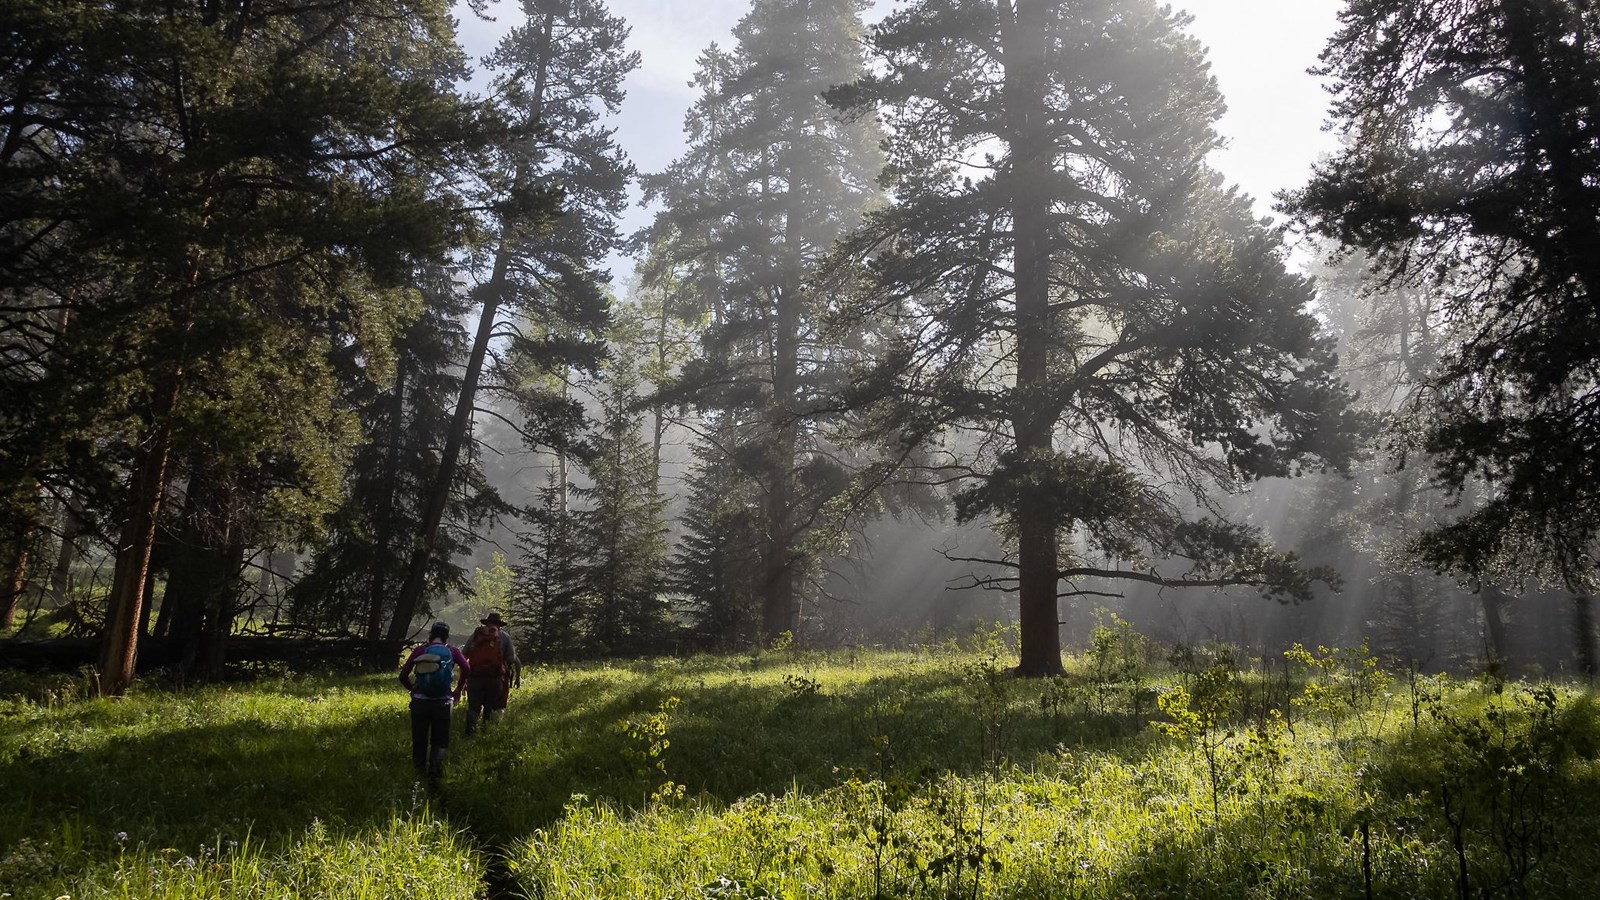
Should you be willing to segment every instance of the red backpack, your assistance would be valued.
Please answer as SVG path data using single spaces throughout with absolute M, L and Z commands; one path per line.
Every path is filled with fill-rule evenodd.
M 500 641 L 500 631 L 496 625 L 480 625 L 474 631 L 467 645 L 466 656 L 469 663 L 471 676 L 503 675 L 506 669 Z

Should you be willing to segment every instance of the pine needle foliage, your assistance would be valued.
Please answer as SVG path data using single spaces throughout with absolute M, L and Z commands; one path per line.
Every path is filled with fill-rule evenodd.
M 1364 254 L 1386 282 L 1436 297 L 1450 340 L 1419 379 L 1424 387 L 1415 406 L 1438 483 L 1464 499 L 1486 496 L 1414 542 L 1431 565 L 1494 579 L 1538 574 L 1583 591 L 1593 584 L 1600 509 L 1593 449 L 1600 426 L 1593 399 L 1600 264 L 1593 249 L 1600 240 L 1600 196 L 1593 179 L 1600 162 L 1600 12 L 1586 0 L 1361 0 L 1349 4 L 1320 60 L 1334 92 L 1330 118 L 1346 142 L 1285 205 L 1317 233 Z
M 1245 583 L 1282 597 L 1307 598 L 1317 577 L 1251 529 L 1226 521 L 1210 498 L 1256 479 L 1344 461 L 1352 446 L 1331 346 L 1309 313 L 1310 285 L 1286 269 L 1279 239 L 1250 213 L 1249 202 L 1205 165 L 1223 103 L 1184 14 L 1145 0 L 926 0 L 899 7 L 868 33 L 873 73 L 827 94 L 846 116 L 883 115 L 889 135 L 884 179 L 896 202 L 873 212 L 839 251 L 841 276 L 857 286 L 837 312 L 841 330 L 883 333 L 853 380 L 864 404 L 876 400 L 876 429 L 907 444 L 957 452 L 935 475 L 966 477 L 959 514 L 992 520 L 1014 548 L 982 583 L 1017 593 L 1024 630 L 1021 670 L 1033 676 L 1059 673 L 1058 600 L 1140 580 L 1163 585 Z

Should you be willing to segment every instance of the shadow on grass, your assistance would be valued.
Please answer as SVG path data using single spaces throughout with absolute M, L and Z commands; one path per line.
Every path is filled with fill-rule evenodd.
M 1380 797 L 1410 799 L 1402 808 L 1415 821 L 1414 828 L 1445 845 L 1452 892 L 1459 888 L 1458 873 L 1464 856 L 1469 892 L 1476 896 L 1590 897 L 1600 876 L 1600 856 L 1592 852 L 1600 840 L 1600 704 L 1591 692 L 1536 716 L 1537 705 L 1526 702 L 1536 691 L 1509 692 L 1498 718 L 1489 716 L 1483 698 L 1447 707 L 1442 721 L 1424 717 L 1418 726 L 1378 746 L 1371 763 L 1372 786 Z M 1395 813 L 1378 807 L 1378 816 Z
M 668 779 L 684 786 L 688 794 L 728 804 L 755 793 L 780 794 L 795 788 L 819 792 L 856 776 L 925 780 L 947 771 L 968 776 L 1003 761 L 1026 767 L 1063 744 L 1134 760 L 1148 751 L 1147 713 L 1101 714 L 1080 708 L 1060 710 L 1039 702 L 1048 683 L 1010 679 L 977 683 L 956 670 L 936 668 L 876 677 L 826 689 L 723 671 L 716 680 L 634 670 L 580 671 L 514 696 L 506 721 L 465 743 L 459 770 L 446 784 L 447 810 L 494 844 L 520 838 L 555 821 L 574 794 L 632 809 L 644 805 L 650 791 Z M 659 758 L 665 771 L 641 766 L 626 753 L 638 749 L 617 725 L 651 714 L 669 695 L 680 699 L 666 726 L 669 745 Z
M 343 721 L 287 728 L 251 719 L 201 724 L 133 735 L 108 734 L 89 748 L 79 746 L 70 735 L 38 736 L 18 747 L 15 756 L 0 767 L 0 787 L 13 813 L 37 827 L 55 822 L 92 844 L 103 837 L 109 850 L 115 833 L 126 833 L 130 845 L 172 846 L 192 853 L 199 845 L 246 838 L 270 846 L 299 836 L 312 822 L 359 826 L 378 823 L 418 802 L 410 769 L 406 712 L 401 704 L 361 712 Z M 8 829 L 10 837 L 20 837 L 25 829 Z M 74 727 L 65 721 L 57 729 Z
M 232 847 L 245 846 L 267 858 L 303 853 L 310 835 L 315 853 L 342 854 L 376 853 L 368 841 L 418 830 L 431 819 L 459 827 L 444 814 L 441 795 L 416 779 L 411 767 L 408 701 L 401 689 L 384 678 L 170 694 L 151 693 L 128 701 L 106 701 L 15 716 L 0 743 L 0 790 L 8 799 L 8 827 L 0 833 L 0 895 L 26 897 L 43 885 L 80 885 L 73 879 L 105 879 L 125 853 L 159 863 L 223 858 Z M 409 871 L 403 851 L 381 861 L 363 858 L 378 871 Z M 461 754 L 459 714 L 451 753 Z
M 0 738 L 0 786 L 19 826 L 0 836 L 0 852 L 24 834 L 73 835 L 96 855 L 116 853 L 115 834 L 126 832 L 130 843 L 193 852 L 199 845 L 244 838 L 268 847 L 287 846 L 315 822 L 355 829 L 382 824 L 426 803 L 491 850 L 552 824 L 575 794 L 629 808 L 642 806 L 651 790 L 670 778 L 695 795 L 728 804 L 755 793 L 824 790 L 856 776 L 923 780 L 945 771 L 967 776 L 999 763 L 1027 767 L 1060 745 L 1134 760 L 1149 752 L 1148 712 L 1096 713 L 1083 703 L 1048 703 L 1051 683 L 990 677 L 951 665 L 922 664 L 859 674 L 833 670 L 826 685 L 795 677 L 795 666 L 742 671 L 733 660 L 712 666 L 583 667 L 547 672 L 514 694 L 508 718 L 475 737 L 463 737 L 457 713 L 446 782 L 438 793 L 426 792 L 410 772 L 407 700 L 389 678 L 261 685 L 249 692 L 151 694 L 123 704 L 96 703 L 34 715 Z M 617 726 L 650 714 L 670 695 L 681 699 L 668 721 L 662 771 L 638 766 L 624 751 L 643 749 Z
M 318 821 L 332 831 L 365 831 L 429 807 L 485 847 L 494 847 L 498 831 L 478 832 L 477 824 L 499 821 L 479 812 L 505 809 L 496 799 L 508 792 L 533 800 L 516 805 L 519 826 L 536 827 L 528 808 L 548 821 L 572 792 L 617 775 L 620 752 L 614 721 L 654 702 L 655 685 L 640 683 L 606 684 L 604 676 L 568 676 L 517 705 L 560 735 L 550 754 L 509 787 L 487 777 L 511 750 L 519 758 L 531 733 L 503 726 L 482 738 L 464 738 L 462 712 L 455 713 L 444 789 L 432 790 L 417 780 L 411 767 L 409 717 L 405 693 L 383 679 L 268 686 L 252 691 L 153 692 L 129 701 L 99 701 L 15 717 L 0 740 L 0 794 L 7 798 L 11 826 L 0 832 L 0 858 L 24 839 L 55 847 L 63 856 L 105 862 L 126 848 L 174 849 L 177 855 L 199 856 L 199 849 L 238 840 L 274 853 L 290 846 Z M 625 778 L 612 791 L 625 795 Z

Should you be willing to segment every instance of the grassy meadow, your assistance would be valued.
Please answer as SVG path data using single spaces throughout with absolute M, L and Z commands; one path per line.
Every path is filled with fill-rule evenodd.
M 410 769 L 405 695 L 390 677 L 280 679 L 170 693 L 146 684 L 123 701 L 77 699 L 70 679 L 8 679 L 1 685 L 0 780 L 10 825 L 0 832 L 0 895 L 18 898 L 393 898 L 1012 897 L 1018 898 L 1301 897 L 1591 897 L 1600 876 L 1600 713 L 1588 691 L 1569 685 L 1385 673 L 1362 650 L 1310 651 L 1243 667 L 1224 649 L 1158 649 L 1114 624 L 1058 680 L 1022 681 L 1006 675 L 1007 651 L 996 637 L 911 651 L 867 650 L 690 658 L 530 669 L 503 722 L 470 739 L 455 731 L 445 782 L 433 789 L 416 781 Z

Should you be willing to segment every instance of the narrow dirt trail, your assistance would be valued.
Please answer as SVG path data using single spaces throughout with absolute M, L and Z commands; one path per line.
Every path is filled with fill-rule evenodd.
M 510 863 L 513 848 L 509 839 L 485 833 L 474 825 L 470 811 L 449 799 L 447 786 L 435 786 L 430 789 L 432 800 L 442 818 L 458 830 L 481 856 L 484 866 L 481 881 L 482 889 L 475 896 L 484 900 L 532 900 L 513 875 Z
M 484 888 L 483 897 L 487 900 L 531 900 L 512 874 L 504 847 L 482 849 L 485 860 L 485 866 L 482 884 Z
M 484 900 L 532 900 L 513 874 L 511 863 L 515 850 L 516 837 L 499 828 L 485 827 L 481 816 L 474 816 L 474 805 L 465 799 L 471 792 L 456 793 L 451 790 L 451 781 L 448 775 L 443 783 L 432 785 L 429 791 L 440 815 L 463 835 L 481 856 L 484 864 L 480 890 L 475 896 Z M 459 773 L 472 769 L 462 764 L 476 755 L 476 749 L 485 736 L 468 738 L 463 730 L 452 743 L 449 766 Z

